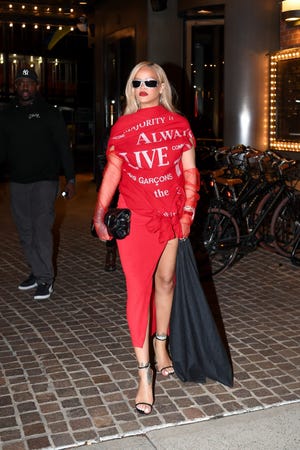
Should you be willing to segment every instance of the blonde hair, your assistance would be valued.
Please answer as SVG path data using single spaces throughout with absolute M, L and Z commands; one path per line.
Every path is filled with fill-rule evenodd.
M 139 104 L 136 99 L 135 94 L 135 90 L 132 85 L 132 82 L 135 78 L 137 73 L 140 69 L 144 67 L 148 67 L 152 69 L 156 74 L 159 84 L 164 84 L 164 88 L 161 93 L 160 104 L 170 111 L 175 113 L 176 109 L 172 100 L 172 88 L 165 72 L 162 67 L 155 63 L 147 61 L 144 61 L 137 64 L 132 70 L 127 81 L 125 90 L 126 102 L 126 106 L 124 111 L 124 115 L 136 112 L 140 108 Z

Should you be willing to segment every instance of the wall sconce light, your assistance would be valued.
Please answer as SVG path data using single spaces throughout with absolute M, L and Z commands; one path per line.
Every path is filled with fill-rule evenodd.
M 300 0 L 283 0 L 282 3 L 282 18 L 287 22 L 291 23 L 291 25 L 299 25 L 298 21 L 300 20 Z

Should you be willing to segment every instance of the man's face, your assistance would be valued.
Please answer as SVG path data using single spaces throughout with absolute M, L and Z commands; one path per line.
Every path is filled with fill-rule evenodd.
M 34 81 L 29 78 L 20 78 L 16 81 L 15 86 L 17 95 L 19 99 L 20 103 L 25 105 L 32 102 L 34 99 L 38 90 L 38 86 L 37 82 Z

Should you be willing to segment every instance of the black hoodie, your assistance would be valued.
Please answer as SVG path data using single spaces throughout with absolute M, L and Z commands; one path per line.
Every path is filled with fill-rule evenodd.
M 67 181 L 75 178 L 73 158 L 68 143 L 68 137 L 65 122 L 59 110 L 45 102 L 40 96 L 37 96 L 32 104 L 24 106 L 18 104 L 16 99 L 0 114 L 0 163 L 7 160 L 11 181 L 19 183 L 30 183 L 45 180 L 57 180 L 62 169 Z

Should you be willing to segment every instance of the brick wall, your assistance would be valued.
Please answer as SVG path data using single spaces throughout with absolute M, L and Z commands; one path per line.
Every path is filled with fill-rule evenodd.
M 285 21 L 281 21 L 280 30 L 280 45 L 281 49 L 300 47 L 300 26 L 288 26 Z

